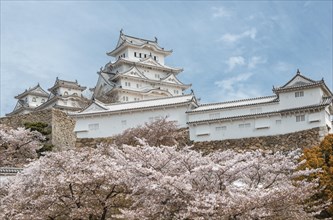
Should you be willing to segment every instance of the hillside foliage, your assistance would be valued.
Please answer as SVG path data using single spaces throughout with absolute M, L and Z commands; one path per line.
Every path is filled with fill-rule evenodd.
M 321 190 L 311 199 L 320 203 L 324 201 L 331 201 L 329 207 L 323 211 L 322 215 L 326 217 L 333 217 L 333 202 L 332 204 L 333 198 L 333 134 L 330 134 L 321 142 L 319 146 L 315 146 L 311 148 L 304 149 L 303 156 L 300 158 L 305 162 L 298 169 L 315 169 L 320 168 L 321 172 L 314 173 L 307 178 L 312 179 L 319 179 L 319 187 Z

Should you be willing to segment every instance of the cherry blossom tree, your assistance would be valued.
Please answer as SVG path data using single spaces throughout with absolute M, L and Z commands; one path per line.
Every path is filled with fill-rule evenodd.
M 4 125 L 0 125 L 0 167 L 7 166 L 20 167 L 24 164 L 26 164 L 32 159 L 36 159 L 38 155 L 37 155 L 36 151 L 42 147 L 41 142 L 44 138 L 42 134 L 36 131 L 31 131 L 27 129 L 20 127 L 16 129 L 11 128 Z
M 162 118 L 136 127 L 125 130 L 122 134 L 114 136 L 114 141 L 117 146 L 124 144 L 135 146 L 140 144 L 140 139 L 144 139 L 146 143 L 152 146 L 162 146 L 160 145 L 169 146 L 174 146 L 172 145 L 183 146 L 189 144 L 188 134 L 186 129 L 179 129 L 175 121 L 169 121 L 168 118 Z
M 1 200 L 0 219 L 112 219 L 116 218 L 129 219 L 257 219 L 261 218 L 294 219 L 303 219 L 310 218 L 303 203 L 307 199 L 315 193 L 314 188 L 317 184 L 296 179 L 301 175 L 307 175 L 315 171 L 294 171 L 298 163 L 299 152 L 265 154 L 259 151 L 239 153 L 231 150 L 213 153 L 204 156 L 199 152 L 194 151 L 187 147 L 180 149 L 168 146 L 152 147 L 142 140 L 138 140 L 140 146 L 100 146 L 95 149 L 85 148 L 63 152 L 50 153 L 29 165 L 8 184 L 7 195 Z
M 2 199 L 3 204 L 0 209 L 0 219 L 88 219 L 107 219 L 111 212 L 120 207 L 124 206 L 126 203 L 125 195 L 129 193 L 124 181 L 128 175 L 117 162 L 109 156 L 102 153 L 101 149 L 86 149 L 76 151 L 72 150 L 55 153 L 50 153 L 36 161 L 28 165 L 23 172 L 19 174 L 7 184 L 7 196 Z

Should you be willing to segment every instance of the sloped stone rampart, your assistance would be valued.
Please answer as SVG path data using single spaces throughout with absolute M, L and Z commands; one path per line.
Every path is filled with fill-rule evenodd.
M 0 118 L 0 124 L 5 124 L 11 127 L 15 128 L 20 127 L 24 127 L 24 123 L 29 122 L 40 122 L 47 123 L 49 127 L 52 131 L 50 135 L 48 135 L 49 143 L 54 145 L 56 150 L 68 149 L 74 147 L 75 147 L 76 137 L 74 132 L 75 120 L 67 116 L 67 114 L 59 110 L 53 109 L 48 109 L 21 115 L 15 115 L 7 117 Z
M 327 134 L 327 130 L 324 128 L 318 128 L 320 127 L 311 129 L 297 132 L 280 135 L 272 136 L 255 137 L 251 138 L 233 139 L 228 140 L 216 141 L 196 142 L 193 147 L 194 149 L 207 153 L 218 150 L 223 150 L 232 149 L 238 151 L 255 150 L 260 149 L 269 152 L 283 151 L 308 148 L 314 146 L 319 145 L 325 134 Z
M 75 146 L 79 148 L 86 147 L 93 147 L 93 148 L 99 145 L 100 144 L 104 144 L 109 145 L 113 143 L 113 139 L 110 137 L 106 138 L 80 138 L 76 139 L 76 143 Z

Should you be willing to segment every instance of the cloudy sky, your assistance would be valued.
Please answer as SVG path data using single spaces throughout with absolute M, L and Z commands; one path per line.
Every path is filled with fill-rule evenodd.
M 39 82 L 45 90 L 51 87 L 57 77 L 67 80 L 78 80 L 80 84 L 89 87 L 94 87 L 97 81 L 97 70 L 113 58 L 107 56 L 105 52 L 113 50 L 119 37 L 119 30 L 123 29 L 125 34 L 150 39 L 157 37 L 161 46 L 167 49 L 173 49 L 173 54 L 166 59 L 166 65 L 185 68 L 178 78 L 185 83 L 192 83 L 192 88 L 202 103 L 215 102 L 261 96 L 272 95 L 272 85 L 280 86 L 294 76 L 298 67 L 305 76 L 319 81 L 323 76 L 331 91 L 333 86 L 332 67 L 332 1 L 191 1 L 42 1 L 1 1 L 1 83 L 0 116 L 11 112 L 16 103 L 14 96 L 35 85 Z

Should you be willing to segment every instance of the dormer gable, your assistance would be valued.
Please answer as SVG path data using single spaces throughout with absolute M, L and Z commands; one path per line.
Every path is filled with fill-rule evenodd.
M 150 56 L 149 57 L 141 60 L 138 62 L 141 63 L 146 64 L 159 67 L 165 67 L 159 63 Z
M 298 69 L 297 72 L 295 76 L 285 84 L 283 86 L 279 87 L 273 87 L 273 92 L 277 94 L 281 93 L 282 92 L 287 92 L 292 91 L 303 90 L 305 89 L 318 87 L 321 88 L 326 96 L 333 96 L 332 92 L 329 89 L 326 85 L 323 79 L 318 81 L 313 80 L 302 75 L 300 71 Z
M 35 87 L 31 88 L 30 88 L 26 90 L 22 93 L 14 97 L 17 99 L 22 99 L 29 95 L 32 95 L 40 97 L 47 97 L 50 95 L 47 92 L 40 87 L 39 82 Z
M 162 82 L 171 83 L 180 85 L 184 85 L 183 83 L 176 78 L 174 74 L 169 74 L 168 76 L 163 79 L 161 79 Z
M 299 86 L 315 83 L 317 82 L 304 76 L 300 73 L 299 69 L 298 68 L 296 75 L 284 85 L 281 87 L 279 88 L 283 88 L 295 86 Z
M 133 66 L 133 67 L 126 71 L 127 72 L 121 73 L 121 75 L 126 76 L 141 78 L 147 79 L 147 78 L 137 67 Z
M 89 106 L 82 111 L 81 111 L 82 113 L 93 112 L 104 111 L 108 109 L 108 108 L 103 105 L 102 103 L 95 99 Z

